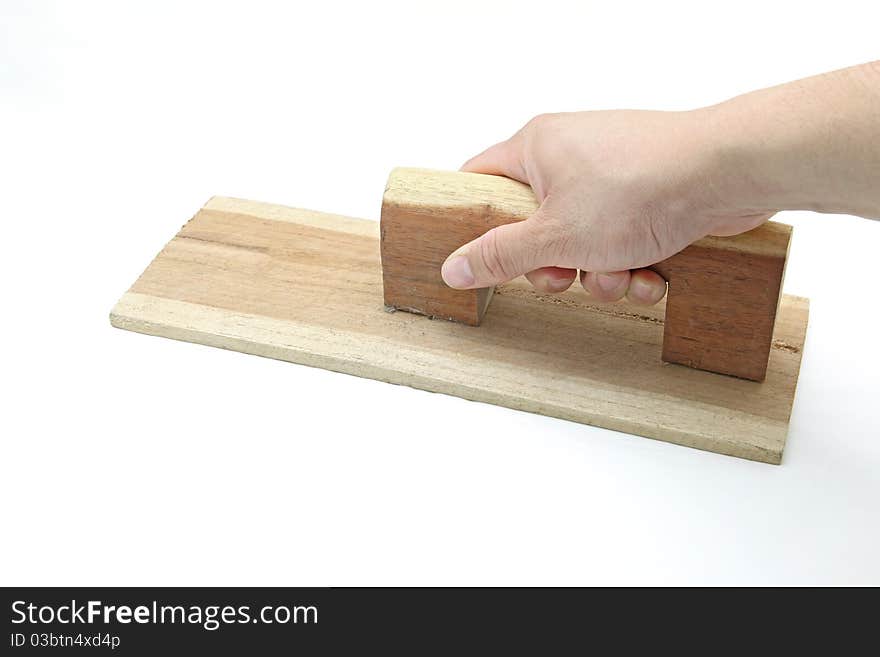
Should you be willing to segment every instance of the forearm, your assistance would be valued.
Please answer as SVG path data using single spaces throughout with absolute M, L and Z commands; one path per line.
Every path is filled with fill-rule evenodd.
M 717 174 L 711 182 L 725 202 L 747 213 L 757 213 L 799 209 L 880 218 L 880 62 L 874 62 L 743 95 L 704 110 L 706 127 L 717 151 Z

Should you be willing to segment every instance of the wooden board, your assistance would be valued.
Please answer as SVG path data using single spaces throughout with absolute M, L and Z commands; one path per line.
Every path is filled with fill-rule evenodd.
M 663 307 L 637 308 L 623 304 L 591 304 L 581 289 L 555 297 L 537 296 L 523 279 L 497 288 L 492 310 L 479 328 L 408 313 L 384 311 L 378 223 L 236 199 L 214 198 L 173 238 L 111 311 L 111 324 L 125 329 L 285 360 L 519 409 L 769 463 L 780 463 L 796 386 L 808 314 L 808 300 L 787 295 L 781 303 L 766 381 L 759 383 L 665 363 L 655 357 L 663 336 Z
M 668 281 L 664 338 L 661 357 L 666 361 L 758 381 L 765 379 L 792 228 L 776 222 L 766 222 L 751 231 L 730 237 L 705 237 L 663 261 L 650 266 Z M 493 288 L 457 290 L 445 286 L 440 273 L 442 264 L 453 251 L 495 227 L 529 218 L 539 205 L 530 187 L 505 177 L 464 172 L 406 168 L 392 170 L 384 191 L 381 218 L 381 242 L 385 303 L 395 308 L 479 326 L 489 306 Z

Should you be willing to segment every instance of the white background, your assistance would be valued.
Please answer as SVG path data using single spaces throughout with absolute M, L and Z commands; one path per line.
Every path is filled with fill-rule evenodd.
M 789 213 L 779 218 L 797 226 L 785 290 L 812 298 L 810 328 L 783 466 L 775 467 L 339 374 L 111 329 L 107 312 L 169 238 L 213 194 L 229 195 L 377 219 L 385 177 L 396 164 L 451 169 L 541 111 L 626 107 L 684 109 L 716 102 L 743 91 L 878 58 L 878 8 L 873 2 L 793 3 L 561 2 L 298 3 L 52 3 L 3 0 L 0 11 L 0 216 L 2 220 L 2 456 L 0 460 L 0 584 L 340 585 L 345 584 L 736 584 L 880 583 L 880 443 L 878 315 L 880 224 L 856 218 Z

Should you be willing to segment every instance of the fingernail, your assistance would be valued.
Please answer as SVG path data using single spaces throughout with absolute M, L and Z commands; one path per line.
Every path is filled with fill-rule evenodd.
M 620 283 L 620 279 L 619 276 L 613 274 L 597 273 L 596 280 L 597 284 L 600 289 L 605 292 L 610 292 L 616 290 Z
M 464 256 L 455 256 L 446 261 L 442 267 L 441 274 L 444 281 L 447 285 L 453 288 L 468 288 L 474 284 L 474 276 L 467 258 Z
M 551 291 L 557 292 L 566 290 L 571 284 L 571 280 L 567 279 L 554 279 L 552 278 L 548 280 L 547 284 Z
M 666 291 L 665 285 L 661 284 L 653 284 L 646 281 L 639 277 L 634 277 L 630 286 L 627 296 L 638 303 L 644 303 L 653 304 L 660 300 L 664 295 Z
M 634 277 L 630 285 L 629 292 L 639 297 L 648 297 L 652 295 L 653 290 L 651 285 L 640 278 Z

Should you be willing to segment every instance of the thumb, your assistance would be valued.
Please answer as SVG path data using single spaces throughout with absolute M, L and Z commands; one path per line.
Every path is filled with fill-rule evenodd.
M 512 138 L 494 145 L 469 160 L 461 167 L 462 171 L 504 176 L 529 184 L 528 176 L 523 165 L 522 140 L 518 134 Z
M 441 272 L 444 281 L 448 286 L 458 289 L 469 289 L 489 287 L 503 283 L 540 267 L 555 264 L 551 262 L 544 262 L 540 259 L 547 251 L 539 221 L 535 215 L 526 220 L 496 227 L 452 253 L 443 264 Z

